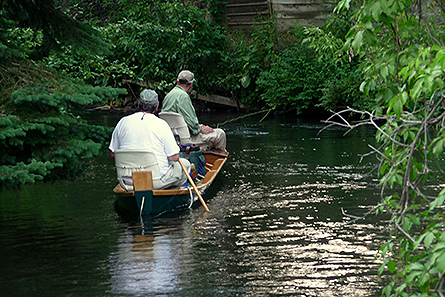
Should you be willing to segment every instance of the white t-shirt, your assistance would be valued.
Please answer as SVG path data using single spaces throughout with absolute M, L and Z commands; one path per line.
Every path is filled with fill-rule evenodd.
M 168 124 L 163 120 L 150 113 L 138 112 L 122 118 L 116 126 L 113 132 L 109 148 L 113 152 L 119 149 L 150 149 L 156 156 L 162 177 L 168 170 L 168 157 L 179 153 L 179 148 Z

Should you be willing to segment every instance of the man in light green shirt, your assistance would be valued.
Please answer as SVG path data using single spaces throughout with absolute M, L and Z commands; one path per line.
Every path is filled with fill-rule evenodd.
M 214 129 L 208 126 L 200 124 L 197 117 L 189 95 L 195 81 L 193 73 L 187 70 L 183 70 L 178 74 L 177 84 L 164 98 L 162 110 L 164 112 L 173 112 L 181 114 L 186 122 L 191 133 L 191 138 L 192 142 L 200 143 L 202 142 L 207 144 L 208 148 L 220 151 L 225 151 L 226 147 L 226 136 L 224 131 L 218 128 Z

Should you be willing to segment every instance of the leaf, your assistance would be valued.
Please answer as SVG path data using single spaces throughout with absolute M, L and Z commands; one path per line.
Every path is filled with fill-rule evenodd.
M 394 282 L 392 282 L 389 284 L 383 289 L 382 294 L 383 295 L 387 296 L 388 297 L 391 295 L 391 292 L 394 285 Z
M 442 255 L 438 257 L 436 261 L 437 265 L 437 267 L 440 273 L 444 274 L 445 272 L 445 252 L 442 251 Z
M 414 271 L 410 273 L 409 273 L 405 279 L 405 282 L 409 284 L 413 282 L 414 279 L 418 276 L 422 275 L 422 271 Z
M 436 244 L 432 250 L 432 252 L 436 252 L 440 250 L 444 250 L 445 248 L 445 243 L 441 242 L 440 242 Z
M 421 224 L 420 218 L 417 216 L 413 214 L 406 214 L 406 217 L 414 224 L 418 226 Z
M 388 262 L 389 260 L 390 262 L 390 258 L 389 257 L 384 259 L 382 264 L 381 265 L 378 270 L 378 274 L 379 276 L 383 274 L 381 273 L 383 273 L 386 266 Z
M 401 93 L 401 104 L 404 105 L 405 105 L 409 98 L 409 97 L 406 91 L 405 91 Z
M 369 46 L 373 46 L 377 45 L 377 40 L 376 36 L 371 30 L 367 29 L 364 32 L 363 37 L 365 41 Z
M 414 85 L 414 86 L 411 90 L 411 97 L 415 99 L 419 99 L 417 98 L 420 97 L 420 93 L 421 93 L 423 87 L 424 87 L 423 83 L 423 79 L 418 79 Z
M 388 75 L 388 66 L 386 65 L 382 65 L 382 67 L 380 69 L 380 73 L 382 77 L 386 78 Z
M 410 271 L 419 270 L 424 270 L 424 266 L 421 263 L 415 262 L 413 263 L 412 264 L 408 266 L 408 268 Z
M 360 91 L 364 93 L 365 91 L 366 83 L 367 85 L 366 81 L 363 81 L 360 85 Z
M 250 85 L 251 79 L 250 75 L 247 75 L 241 78 L 241 85 L 245 88 L 246 88 Z
M 371 9 L 372 11 L 372 15 L 375 21 L 378 22 L 380 21 L 380 17 L 382 14 L 382 9 L 380 3 L 381 2 L 376 1 L 372 7 Z
M 435 240 L 435 236 L 434 233 L 430 232 L 429 232 L 425 238 L 424 241 L 425 247 L 428 249 L 433 241 Z
M 352 43 L 352 46 L 355 51 L 358 52 L 360 47 L 362 46 L 363 40 L 363 31 L 358 31 L 356 34 Z
M 392 261 L 389 261 L 387 265 L 388 269 L 391 273 L 394 273 L 395 270 L 397 265 L 395 261 L 391 260 Z
M 396 293 L 401 294 L 405 289 L 407 285 L 405 283 L 396 288 L 394 290 Z
M 385 263 L 384 263 L 379 267 L 378 271 L 378 275 L 381 276 L 384 271 L 385 265 Z
M 441 192 L 437 198 L 435 200 L 430 203 L 429 208 L 431 210 L 432 210 L 438 206 L 440 206 L 444 203 L 445 199 L 445 195 Z
M 429 257 L 429 262 L 433 264 L 435 264 L 436 261 L 438 257 L 440 257 L 442 254 L 441 250 L 440 252 L 436 252 L 432 253 Z M 437 266 L 436 269 L 437 271 Z
M 425 234 L 421 234 L 414 244 L 413 247 L 413 249 L 417 249 L 421 242 L 423 241 L 427 234 L 423 233 Z
M 437 156 L 441 155 L 443 153 L 444 141 L 445 140 L 442 139 L 438 140 L 435 144 L 433 148 L 433 154 Z
M 399 97 L 399 95 L 396 95 L 390 100 L 389 105 L 388 114 L 390 114 L 391 109 L 398 117 L 400 117 L 403 109 L 403 106 Z

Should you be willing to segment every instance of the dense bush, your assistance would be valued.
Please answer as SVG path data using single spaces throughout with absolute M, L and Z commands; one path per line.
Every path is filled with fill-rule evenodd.
M 198 80 L 197 86 L 211 90 L 221 62 L 226 42 L 226 38 L 221 28 L 213 25 L 204 18 L 202 11 L 193 6 L 185 7 L 178 3 L 162 3 L 155 6 L 154 10 L 148 10 L 137 18 L 126 19 L 110 26 L 107 30 L 107 34 L 116 47 L 114 51 L 115 56 L 119 61 L 124 59 L 132 66 L 137 68 L 137 77 L 150 82 L 169 83 L 174 82 L 178 72 L 183 69 L 188 69 L 197 74 Z
M 269 106 L 274 107 L 278 106 L 282 108 L 294 108 L 300 113 L 310 107 L 314 107 L 321 96 L 321 90 L 325 79 L 327 75 L 331 70 L 328 65 L 319 62 L 314 58 L 314 54 L 306 45 L 301 45 L 293 48 L 284 50 L 280 52 L 275 60 L 271 65 L 270 70 L 263 71 L 260 78 L 257 82 L 260 92 L 260 96 Z
M 104 144 L 109 138 L 111 132 L 109 128 L 91 125 L 72 113 L 72 109 L 78 106 L 94 104 L 104 104 L 125 90 L 108 87 L 95 87 L 60 77 L 49 70 L 42 67 L 38 67 L 26 61 L 18 59 L 8 66 L 9 72 L 3 72 L 3 77 L 13 74 L 29 83 L 12 92 L 8 100 L 3 104 L 0 119 L 0 185 L 18 185 L 42 179 L 47 176 L 57 177 L 67 177 L 80 175 L 88 164 L 89 158 L 98 155 Z
M 255 108 L 260 108 L 265 106 L 287 110 L 291 109 L 303 114 L 307 109 L 323 111 L 328 110 L 335 110 L 343 106 L 365 107 L 363 98 L 359 90 L 362 74 L 357 68 L 357 59 L 351 61 L 332 59 L 332 55 L 323 56 L 312 47 L 310 43 L 304 41 L 314 33 L 315 27 L 312 31 L 298 25 L 287 32 L 278 32 L 272 18 L 268 25 L 255 28 L 249 36 L 238 35 L 232 45 L 233 50 L 228 56 L 233 61 L 229 73 L 224 81 L 232 90 L 231 95 L 245 105 Z M 346 16 L 338 16 L 330 19 L 325 28 L 338 41 L 338 48 L 342 44 L 341 40 L 349 29 Z M 328 53 L 325 48 L 323 52 Z
M 233 32 L 229 37 L 229 41 L 228 53 L 224 57 L 225 73 L 218 82 L 222 94 L 230 97 L 252 108 L 261 108 L 265 103 L 260 101 L 260 97 L 257 91 L 257 80 L 263 70 L 269 69 L 270 61 L 275 58 L 274 49 L 278 41 L 279 36 L 273 19 L 266 26 L 255 26 L 253 32 L 246 34 L 242 32 Z
M 67 177 L 80 175 L 88 164 L 89 158 L 98 155 L 104 144 L 109 138 L 111 132 L 109 128 L 91 125 L 70 111 L 76 107 L 94 104 L 105 104 L 111 99 L 126 91 L 109 87 L 96 87 L 61 77 L 45 67 L 40 67 L 16 57 L 11 63 L 1 64 L 3 70 L 2 75 L 6 82 L 17 79 L 28 82 L 24 84 L 16 84 L 16 89 L 4 101 L 1 109 L 0 124 L 0 185 L 18 185 L 42 179 L 47 176 L 56 177 Z
M 68 75 L 74 78 L 80 79 L 86 83 L 94 85 L 121 87 L 124 80 L 129 80 L 136 79 L 136 66 L 130 66 L 130 63 L 127 63 L 127 59 L 118 60 L 111 54 L 107 55 L 105 54 L 99 55 L 90 53 L 85 51 L 81 52 L 74 51 L 69 47 L 64 47 L 64 52 L 57 52 L 43 59 L 47 66 L 56 69 L 60 72 Z
M 105 38 L 112 46 L 112 53 L 104 55 L 92 55 L 86 52 L 73 52 L 70 47 L 66 47 L 64 53 L 55 53 L 46 59 L 48 65 L 61 71 L 95 84 L 110 84 L 117 86 L 125 79 L 144 81 L 155 85 L 161 90 L 170 86 L 174 82 L 178 72 L 183 69 L 188 69 L 196 73 L 198 80 L 196 86 L 201 92 L 208 93 L 215 91 L 217 87 L 215 83 L 220 75 L 224 73 L 223 57 L 226 51 L 226 37 L 224 28 L 213 23 L 206 18 L 206 11 L 192 5 L 188 6 L 179 1 L 155 2 L 140 1 L 126 7 L 125 12 L 119 12 L 120 18 L 114 22 L 103 24 L 99 29 Z
M 335 109 L 343 105 L 358 106 L 363 105 L 358 91 L 361 73 L 354 69 L 355 63 L 338 63 L 329 59 L 323 59 L 303 41 L 307 34 L 302 27 L 297 27 L 289 32 L 278 32 L 273 18 L 268 20 L 268 25 L 255 27 L 251 33 L 233 32 L 227 35 L 225 29 L 209 18 L 216 7 L 221 6 L 221 1 L 211 1 L 208 7 L 186 5 L 176 0 L 165 2 L 149 2 L 142 0 L 127 6 L 125 10 L 113 13 L 113 22 L 100 22 L 105 16 L 98 10 L 95 18 L 90 18 L 90 23 L 102 26 L 98 28 L 111 46 L 111 53 L 99 55 L 71 50 L 71 47 L 65 47 L 64 53 L 57 52 L 47 58 L 46 63 L 52 67 L 92 84 L 119 86 L 125 80 L 144 81 L 162 92 L 167 90 L 174 83 L 176 75 L 181 69 L 191 69 L 199 79 L 194 88 L 200 93 L 214 93 L 229 97 L 240 102 L 249 108 L 258 109 L 268 106 L 283 109 L 293 109 L 302 114 L 307 108 L 324 109 Z M 349 28 L 349 19 L 342 15 L 337 15 L 329 20 L 325 28 L 337 38 L 342 39 Z M 86 5 L 73 0 L 73 4 L 66 8 L 70 14 L 86 19 L 96 14 Z M 109 1 L 102 3 L 102 9 L 123 5 L 125 1 Z M 99 5 L 94 1 L 93 6 Z
M 35 61 L 27 59 L 27 55 L 38 42 L 31 41 L 39 37 L 39 32 L 30 34 L 29 30 L 18 30 L 14 21 L 3 18 L 0 14 L 0 23 L 7 25 L 0 33 L 0 99 L 0 186 L 15 186 L 40 180 L 59 177 L 68 178 L 82 174 L 93 156 L 98 155 L 104 144 L 109 138 L 111 132 L 109 128 L 91 125 L 72 113 L 73 108 L 95 104 L 104 104 L 126 91 L 121 89 L 88 85 L 79 80 L 67 78 Z M 20 42 L 24 36 L 31 37 L 26 39 L 30 43 Z

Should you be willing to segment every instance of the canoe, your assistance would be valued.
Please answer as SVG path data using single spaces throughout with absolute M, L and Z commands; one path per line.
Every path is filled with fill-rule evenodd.
M 191 185 L 177 189 L 154 190 L 136 191 L 126 191 L 118 184 L 113 191 L 117 199 L 117 207 L 121 210 L 137 214 L 144 215 L 149 214 L 154 215 L 182 209 L 191 208 L 198 198 Z M 221 153 L 213 151 L 202 152 L 206 162 L 206 173 L 204 177 L 196 182 L 196 186 L 201 195 L 208 189 L 220 171 L 227 159 L 229 153 Z

